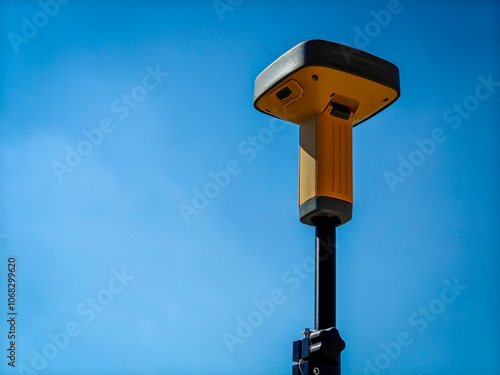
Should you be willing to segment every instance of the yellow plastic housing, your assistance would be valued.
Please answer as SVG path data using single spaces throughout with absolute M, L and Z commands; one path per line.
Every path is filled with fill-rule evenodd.
M 352 143 L 352 115 L 347 119 L 341 119 L 330 114 L 333 105 L 329 104 L 322 114 L 303 123 L 300 128 L 299 171 L 299 206 L 303 204 L 310 199 L 321 196 L 333 198 L 353 203 L 353 190 Z
M 354 113 L 352 120 L 353 126 L 371 116 L 393 102 L 398 96 L 398 92 L 392 88 L 374 81 L 350 73 L 321 66 L 311 66 L 300 69 L 255 102 L 255 106 L 264 112 L 279 118 L 299 125 L 323 112 L 331 100 L 344 105 L 352 109 Z M 279 99 L 276 94 L 287 87 L 291 88 L 292 94 L 284 100 Z

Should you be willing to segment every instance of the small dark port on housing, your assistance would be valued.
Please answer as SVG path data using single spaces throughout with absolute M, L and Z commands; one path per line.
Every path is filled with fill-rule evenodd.
M 331 115 L 345 120 L 349 119 L 351 113 L 349 108 L 346 106 L 336 103 L 332 102 L 332 106 Z
M 287 87 L 283 88 L 283 89 L 276 93 L 277 98 L 281 100 L 283 100 L 290 96 L 292 93 L 292 91 Z

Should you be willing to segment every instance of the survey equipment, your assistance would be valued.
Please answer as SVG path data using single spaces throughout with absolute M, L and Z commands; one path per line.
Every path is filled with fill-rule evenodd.
M 321 375 L 340 374 L 340 353 L 346 347 L 336 327 L 336 275 L 336 228 L 352 219 L 353 191 L 352 141 L 353 128 L 394 103 L 400 97 L 399 70 L 394 64 L 350 46 L 322 40 L 309 40 L 294 47 L 268 66 L 255 80 L 254 107 L 264 113 L 299 125 L 300 136 L 299 145 L 299 218 L 302 223 L 315 227 L 316 238 L 315 293 L 315 328 L 312 332 L 307 329 L 303 332 L 304 338 L 293 343 L 293 374 Z

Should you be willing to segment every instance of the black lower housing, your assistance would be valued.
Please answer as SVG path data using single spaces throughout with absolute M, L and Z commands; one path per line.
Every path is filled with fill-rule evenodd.
M 324 196 L 318 196 L 308 200 L 299 206 L 299 218 L 302 223 L 312 226 L 316 225 L 312 222 L 315 217 L 334 217 L 338 218 L 338 222 L 337 226 L 343 225 L 352 219 L 352 203 L 342 200 Z

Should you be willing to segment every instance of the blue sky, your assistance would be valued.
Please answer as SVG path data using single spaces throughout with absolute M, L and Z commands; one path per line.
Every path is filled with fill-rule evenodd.
M 275 121 L 252 108 L 254 77 L 281 54 L 306 39 L 324 39 L 349 44 L 395 63 L 401 71 L 401 98 L 388 109 L 354 129 L 354 220 L 338 229 L 338 328 L 348 346 L 342 355 L 343 374 L 498 374 L 500 370 L 499 301 L 499 150 L 499 3 L 494 1 L 360 1 L 356 2 L 238 1 L 149 2 L 54 2 L 2 1 L 0 51 L 0 263 L 0 288 L 7 289 L 7 258 L 16 257 L 17 318 L 16 370 L 1 356 L 1 374 L 269 374 L 290 374 L 292 341 L 313 324 L 313 278 L 309 266 L 313 255 L 314 229 L 299 223 L 297 204 L 298 126 Z M 7 350 L 7 298 L 3 291 L 0 341 Z M 180 205 L 192 206 L 191 215 L 181 215 Z M 196 200 L 197 190 L 211 197 Z M 392 343 L 404 338 L 399 352 Z

